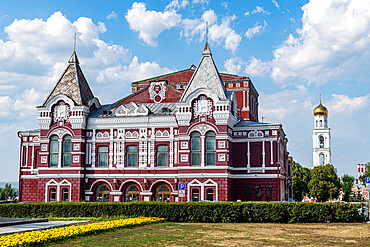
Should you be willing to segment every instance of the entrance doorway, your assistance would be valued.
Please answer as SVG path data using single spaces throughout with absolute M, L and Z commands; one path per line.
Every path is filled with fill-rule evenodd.
M 96 202 L 109 202 L 110 195 L 110 191 L 108 187 L 108 186 L 103 184 L 103 185 L 98 186 L 96 190 Z
M 156 189 L 155 194 L 155 201 L 170 202 L 170 190 L 168 186 L 164 185 L 161 185 Z

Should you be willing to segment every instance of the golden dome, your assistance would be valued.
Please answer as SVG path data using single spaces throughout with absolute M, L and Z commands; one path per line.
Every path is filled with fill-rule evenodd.
M 315 108 L 313 114 L 314 112 L 314 116 L 318 116 L 322 115 L 326 116 L 328 115 L 328 111 L 326 107 L 322 105 L 321 100 L 320 98 L 320 104 Z

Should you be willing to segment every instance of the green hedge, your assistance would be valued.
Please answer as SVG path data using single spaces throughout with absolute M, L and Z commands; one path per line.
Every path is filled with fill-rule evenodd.
M 366 218 L 358 213 L 356 205 L 344 203 L 311 203 L 293 202 L 289 203 L 275 202 L 220 202 L 216 203 L 206 202 L 174 203 L 148 202 L 120 203 L 69 202 L 53 202 L 51 203 L 35 203 L 13 204 L 4 204 L 0 205 L 0 217 L 102 217 L 123 216 L 130 217 L 143 216 L 162 217 L 174 222 L 273 222 L 277 223 L 316 222 L 363 222 Z

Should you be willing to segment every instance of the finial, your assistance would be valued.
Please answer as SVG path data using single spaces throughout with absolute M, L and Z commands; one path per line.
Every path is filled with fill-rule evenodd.
M 320 105 L 321 103 L 321 92 L 320 94 Z
M 208 21 L 206 21 L 206 43 L 208 43 Z
M 75 32 L 74 41 L 74 53 L 76 50 L 76 34 Z

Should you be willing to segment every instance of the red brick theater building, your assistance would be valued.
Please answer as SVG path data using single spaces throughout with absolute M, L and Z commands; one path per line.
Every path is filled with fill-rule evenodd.
M 168 201 L 172 202 L 187 201 L 285 201 L 292 197 L 291 176 L 291 168 L 288 161 L 287 140 L 281 124 L 258 123 L 258 94 L 249 77 L 219 73 L 212 58 L 213 57 L 207 43 L 199 64 L 188 69 L 132 83 L 132 94 L 112 104 L 102 105 L 92 92 L 80 68 L 76 53 L 72 55 L 65 70 L 52 91 L 41 106 L 37 107 L 39 130 L 17 132 L 21 140 L 20 151 L 20 184 L 19 202 L 39 201 Z

